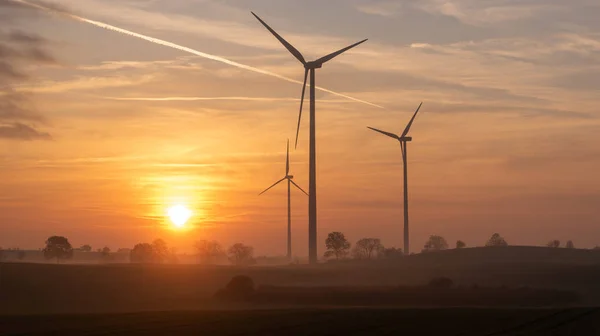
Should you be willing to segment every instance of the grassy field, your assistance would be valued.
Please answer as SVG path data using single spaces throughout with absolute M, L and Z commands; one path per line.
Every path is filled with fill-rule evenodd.
M 233 311 L 208 311 L 156 312 L 102 315 L 71 315 L 0 317 L 0 335 L 130 335 L 288 335 L 451 335 L 600 335 L 600 309 L 586 308 L 561 310 L 557 309 L 448 309 L 353 309 L 271 310 Z

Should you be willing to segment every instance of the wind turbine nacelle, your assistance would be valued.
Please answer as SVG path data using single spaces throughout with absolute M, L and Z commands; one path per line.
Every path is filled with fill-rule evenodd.
M 286 177 L 286 178 L 291 179 L 295 178 L 294 177 L 293 175 L 289 175 L 287 176 Z
M 408 142 L 412 141 L 412 137 L 404 137 L 399 140 L 403 141 Z
M 323 65 L 320 61 L 319 63 L 312 61 L 305 63 L 305 69 L 315 69 L 322 68 L 322 64 Z

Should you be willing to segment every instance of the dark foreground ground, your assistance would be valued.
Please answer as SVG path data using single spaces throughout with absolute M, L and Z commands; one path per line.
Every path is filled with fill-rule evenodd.
M 89 315 L 40 315 L 0 317 L 0 335 L 225 335 L 419 335 L 600 335 L 600 308 L 544 309 L 472 309 L 459 308 L 437 309 L 392 309 L 362 308 L 328 309 L 324 308 L 307 310 L 284 310 L 151 312 L 142 313 Z

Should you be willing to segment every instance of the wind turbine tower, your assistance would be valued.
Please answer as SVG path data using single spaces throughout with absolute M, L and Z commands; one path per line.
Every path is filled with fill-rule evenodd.
M 301 120 L 303 103 L 307 80 L 310 74 L 310 113 L 309 120 L 310 118 L 309 158 L 309 253 L 309 263 L 314 264 L 318 262 L 317 249 L 317 222 L 316 179 L 316 155 L 315 114 L 316 110 L 315 95 L 315 70 L 321 68 L 323 64 L 350 49 L 366 41 L 366 39 L 322 57 L 314 61 L 306 61 L 302 54 L 293 46 L 284 39 L 260 18 L 253 12 L 252 13 L 261 24 L 274 35 L 277 39 L 303 66 L 305 70 L 304 77 L 296 137 L 295 148 L 297 147 L 299 129 Z
M 404 204 L 404 254 L 409 256 L 409 223 L 408 200 L 408 180 L 407 176 L 408 172 L 407 145 L 408 142 L 412 141 L 412 137 L 407 136 L 410 129 L 414 121 L 416 116 L 420 109 L 423 103 L 421 103 L 410 120 L 403 132 L 401 136 L 388 132 L 383 131 L 375 128 L 369 127 L 368 128 L 374 131 L 378 132 L 387 136 L 395 139 L 399 141 L 402 153 L 403 164 L 404 172 Z
M 287 239 L 287 259 L 291 261 L 292 257 L 292 250 L 291 227 L 291 185 L 293 185 L 305 194 L 308 195 L 306 192 L 293 181 L 294 176 L 289 174 L 289 139 L 287 143 L 286 165 L 286 169 L 285 176 L 281 179 L 276 182 L 268 188 L 260 193 L 259 195 L 261 195 L 267 191 L 274 187 L 282 181 L 287 180 L 287 212 L 288 216 Z

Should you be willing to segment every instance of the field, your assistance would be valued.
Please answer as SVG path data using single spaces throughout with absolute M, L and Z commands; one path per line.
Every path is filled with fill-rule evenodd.
M 408 335 L 414 336 L 426 335 L 598 335 L 600 331 L 600 314 L 598 309 L 586 308 L 561 310 L 553 309 L 506 309 L 502 310 L 486 309 L 454 309 L 334 309 L 284 310 L 155 312 L 105 315 L 73 315 L 0 317 L 0 335 L 57 335 L 61 334 L 78 335 L 261 335 Z
M 219 335 L 264 334 L 278 335 L 287 334 L 340 334 L 356 335 L 374 333 L 381 334 L 410 330 L 410 335 L 443 333 L 450 335 L 516 335 L 521 324 L 530 336 L 539 329 L 541 333 L 562 335 L 574 328 L 579 328 L 575 334 L 598 334 L 599 315 L 594 307 L 600 307 L 600 254 L 596 251 L 539 248 L 509 247 L 510 248 L 469 249 L 419 255 L 393 260 L 364 263 L 348 262 L 313 266 L 303 265 L 262 266 L 247 267 L 186 265 L 75 264 L 69 265 L 22 263 L 4 263 L 0 265 L 0 334 L 33 333 L 68 331 L 72 334 L 87 335 L 197 334 L 201 331 Z M 234 276 L 242 274 L 250 276 L 258 286 L 313 287 L 362 288 L 392 286 L 419 286 L 427 284 L 433 277 L 450 277 L 458 287 L 470 293 L 470 288 L 520 289 L 524 291 L 554 289 L 576 293 L 581 300 L 567 305 L 546 304 L 546 309 L 538 309 L 540 302 L 500 308 L 495 300 L 446 310 L 454 301 L 419 302 L 413 305 L 428 308 L 416 309 L 372 302 L 366 307 L 351 300 L 342 305 L 339 301 L 328 304 L 327 299 L 298 306 L 289 302 L 229 303 L 216 300 L 212 295 Z M 506 328 L 517 328 L 507 333 L 492 333 Z

